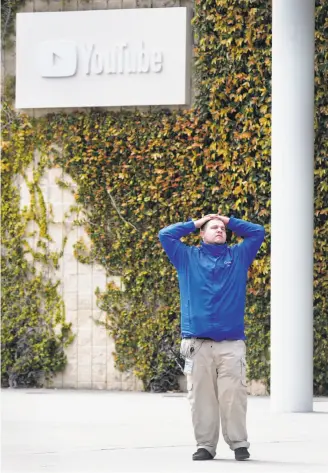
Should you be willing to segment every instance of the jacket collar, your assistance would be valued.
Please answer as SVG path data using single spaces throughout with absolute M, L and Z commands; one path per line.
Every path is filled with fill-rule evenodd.
M 226 243 L 224 244 L 219 245 L 211 244 L 207 244 L 203 242 L 201 242 L 201 248 L 204 252 L 209 254 L 213 256 L 218 256 L 225 255 L 227 252 L 228 247 Z

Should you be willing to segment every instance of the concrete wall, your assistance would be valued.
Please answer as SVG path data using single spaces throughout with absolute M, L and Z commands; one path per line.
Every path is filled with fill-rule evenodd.
M 63 256 L 60 260 L 60 266 L 58 270 L 46 273 L 53 279 L 62 281 L 59 289 L 65 304 L 67 321 L 72 323 L 73 332 L 76 336 L 74 342 L 67 348 L 68 363 L 66 370 L 55 378 L 53 386 L 59 388 L 142 390 L 142 383 L 128 373 L 122 374 L 115 369 L 113 356 L 114 346 L 113 340 L 109 337 L 104 327 L 95 322 L 105 320 L 105 314 L 98 309 L 96 302 L 95 291 L 97 287 L 104 291 L 107 282 L 112 281 L 120 288 L 121 282 L 119 277 L 107 278 L 103 268 L 98 265 L 88 265 L 79 263 L 74 255 L 73 245 L 82 237 L 86 243 L 90 244 L 89 238 L 83 228 L 74 226 L 73 221 L 77 215 L 69 209 L 76 203 L 72 192 L 76 186 L 72 179 L 59 168 L 53 168 L 46 172 L 41 180 L 40 185 L 46 205 L 48 214 L 52 214 L 49 233 L 53 240 L 49 245 L 50 251 L 57 251 L 61 249 L 64 237 L 68 237 Z M 30 192 L 24 179 L 20 178 L 19 182 L 21 197 L 21 207 L 30 205 Z M 27 171 L 27 180 L 32 181 L 33 169 L 37 167 L 38 157 L 36 152 L 34 164 Z M 62 189 L 57 183 L 58 179 L 63 180 L 71 185 L 71 190 Z M 36 250 L 36 238 L 29 237 L 29 245 Z M 34 223 L 29 226 L 28 231 L 38 231 L 38 224 Z M 45 268 L 41 264 L 37 264 L 38 271 L 44 273 Z

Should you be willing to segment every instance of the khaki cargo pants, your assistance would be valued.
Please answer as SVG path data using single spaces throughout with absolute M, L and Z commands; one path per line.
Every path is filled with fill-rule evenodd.
M 232 450 L 241 447 L 249 447 L 247 440 L 246 421 L 247 401 L 245 359 L 246 348 L 243 340 L 215 342 L 214 341 L 191 338 L 181 340 L 181 354 L 185 361 L 185 367 L 184 371 L 187 378 L 188 399 L 191 405 L 193 427 L 198 448 L 205 448 L 215 457 L 219 437 L 220 421 L 221 420 L 223 437 Z

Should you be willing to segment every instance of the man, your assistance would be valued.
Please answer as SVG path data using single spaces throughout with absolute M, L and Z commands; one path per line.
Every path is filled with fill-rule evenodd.
M 187 378 L 188 397 L 191 404 L 193 426 L 198 449 L 193 455 L 193 460 L 209 460 L 215 458 L 221 420 L 223 437 L 235 454 L 235 460 L 245 460 L 249 458 L 246 424 L 247 396 L 246 386 L 244 316 L 246 292 L 247 273 L 264 239 L 264 230 L 262 226 L 234 218 L 230 218 L 216 214 L 210 214 L 198 220 L 171 225 L 159 231 L 159 239 L 170 260 L 177 270 L 180 289 L 181 323 L 182 340 L 181 345 L 181 354 L 185 360 L 184 372 Z M 182 243 L 179 239 L 200 228 L 202 240 L 200 247 L 188 246 Z M 244 238 L 242 242 L 233 246 L 226 245 L 226 228 Z

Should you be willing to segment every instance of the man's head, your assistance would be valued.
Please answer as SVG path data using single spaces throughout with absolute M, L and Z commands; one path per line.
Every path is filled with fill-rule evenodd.
M 210 220 L 204 224 L 201 228 L 200 234 L 205 244 L 222 244 L 226 243 L 227 236 L 226 233 L 226 228 L 223 222 L 219 218 L 215 218 Z

